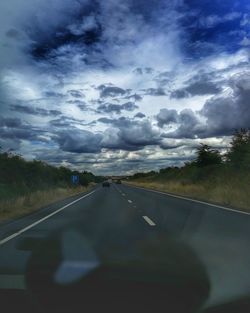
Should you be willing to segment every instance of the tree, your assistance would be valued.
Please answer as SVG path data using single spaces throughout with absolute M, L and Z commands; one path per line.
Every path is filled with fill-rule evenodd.
M 91 182 L 99 181 L 101 180 L 100 176 L 97 180 L 96 176 L 89 172 L 85 172 L 81 173 L 77 171 L 73 171 L 69 169 L 62 166 L 58 168 L 39 160 L 27 161 L 20 156 L 9 152 L 0 153 L 0 184 L 9 185 L 15 185 L 20 191 L 24 189 L 29 190 L 36 190 L 40 189 L 49 188 L 52 186 L 71 186 L 71 175 L 80 175 L 80 184 L 87 185 Z
M 250 130 L 248 129 L 241 129 L 236 131 L 232 139 L 230 149 L 226 156 L 227 162 L 240 167 L 250 166 Z
M 197 152 L 197 157 L 195 161 L 197 165 L 201 167 L 211 165 L 220 164 L 222 163 L 222 159 L 220 154 L 218 150 L 212 149 L 213 148 L 205 144 L 201 144 L 198 148 L 196 154 Z

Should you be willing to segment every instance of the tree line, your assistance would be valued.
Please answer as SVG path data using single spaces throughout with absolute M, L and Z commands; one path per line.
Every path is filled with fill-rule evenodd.
M 243 167 L 250 167 L 250 131 L 245 129 L 240 130 L 235 132 L 233 137 L 229 148 L 226 154 L 221 155 L 219 151 L 205 144 L 201 144 L 197 151 L 197 156 L 195 160 L 194 159 L 194 164 L 201 167 L 209 165 L 220 164 L 224 163 L 225 164 L 234 166 L 242 168 Z
M 226 153 L 222 154 L 219 150 L 212 147 L 206 144 L 200 144 L 196 151 L 196 155 L 195 159 L 189 162 L 186 162 L 184 166 L 180 168 L 178 167 L 169 167 L 161 169 L 159 173 L 152 171 L 145 173 L 137 173 L 130 178 L 135 179 L 153 176 L 157 174 L 167 174 L 171 175 L 172 172 L 174 178 L 177 172 L 186 172 L 186 173 L 192 169 L 197 169 L 196 172 L 204 173 L 208 171 L 208 168 L 218 169 L 220 168 L 233 170 L 248 171 L 250 170 L 250 129 L 241 129 L 236 131 L 233 136 L 229 147 Z
M 63 166 L 57 167 L 48 164 L 42 161 L 35 160 L 31 161 L 26 160 L 20 156 L 9 152 L 2 152 L 0 155 L 0 188 L 5 186 L 11 186 L 11 188 L 18 190 L 22 195 L 25 191 L 29 192 L 33 190 L 46 189 L 54 186 L 59 187 L 69 187 L 73 185 L 71 179 L 72 175 L 79 175 L 79 185 L 86 186 L 92 182 L 101 182 L 103 178 L 92 174 L 91 172 L 84 171 L 80 172 L 71 170 Z

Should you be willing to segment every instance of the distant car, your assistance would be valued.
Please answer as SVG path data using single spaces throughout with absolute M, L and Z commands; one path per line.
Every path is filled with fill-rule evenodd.
M 119 178 L 116 182 L 116 184 L 121 184 L 121 180 Z
M 102 186 L 105 187 L 110 187 L 110 183 L 107 181 L 106 181 L 102 183 Z

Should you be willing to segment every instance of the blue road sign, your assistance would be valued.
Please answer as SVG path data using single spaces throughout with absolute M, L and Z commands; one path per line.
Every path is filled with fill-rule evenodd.
M 79 175 L 72 175 L 71 178 L 71 182 L 74 184 L 78 184 L 79 182 Z

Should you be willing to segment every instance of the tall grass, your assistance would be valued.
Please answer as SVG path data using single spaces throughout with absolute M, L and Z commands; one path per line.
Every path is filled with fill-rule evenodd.
M 48 190 L 36 191 L 19 196 L 15 198 L 12 198 L 0 200 L 0 221 L 4 221 L 15 217 L 19 217 L 32 212 L 36 210 L 53 202 L 61 200 L 70 196 L 76 195 L 86 191 L 90 189 L 94 185 L 90 185 L 86 187 L 81 186 L 73 188 L 52 188 Z
M 187 168 L 174 169 L 171 171 L 163 173 L 155 173 L 150 176 L 133 179 L 130 180 L 130 183 L 147 188 L 158 190 L 191 197 L 196 199 L 203 200 L 228 206 L 245 210 L 250 211 L 250 199 L 249 195 L 250 189 L 250 173 L 249 171 L 223 166 L 209 166 L 205 169 Z

